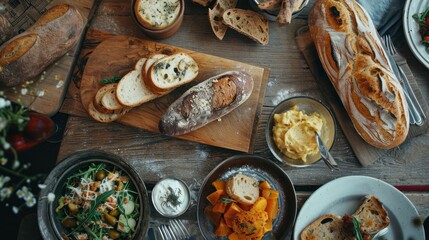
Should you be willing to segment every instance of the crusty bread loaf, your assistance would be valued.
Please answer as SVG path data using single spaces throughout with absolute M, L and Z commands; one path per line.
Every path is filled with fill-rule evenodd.
M 208 79 L 196 85 L 189 89 L 180 97 L 170 105 L 166 112 L 162 117 L 160 121 L 159 128 L 160 132 L 169 135 L 181 135 L 195 130 L 204 126 L 209 123 L 222 117 L 229 113 L 246 101 L 251 95 L 253 88 L 253 78 L 247 73 L 235 71 L 230 71 L 218 75 Z
M 369 195 L 365 197 L 363 202 L 357 210 L 352 216 L 356 218 L 360 222 L 361 230 L 364 233 L 370 235 L 376 234 L 376 233 L 385 228 L 390 224 L 390 220 L 388 216 L 388 212 L 387 211 L 379 200 L 373 195 Z
M 234 8 L 237 4 L 238 0 L 217 0 L 216 3 L 213 8 L 208 10 L 209 21 L 213 31 L 218 39 L 221 40 L 223 39 L 225 35 L 228 28 L 228 26 L 223 23 L 223 14 L 227 9 Z
M 121 78 L 116 89 L 116 97 L 121 104 L 130 107 L 134 107 L 143 104 L 160 96 L 153 93 L 147 88 L 142 76 L 142 69 L 147 60 L 145 58 L 141 58 L 136 64 L 134 69 Z
M 343 221 L 341 217 L 337 215 L 331 214 L 326 214 L 321 216 L 314 221 L 310 224 L 301 232 L 300 237 L 301 240 L 330 240 L 355 239 L 353 232 L 346 229 Z
M 197 62 L 189 55 L 185 53 L 181 52 L 160 59 L 156 61 L 152 65 L 149 69 L 147 76 L 147 85 L 149 89 L 155 93 L 163 94 L 167 91 L 169 91 L 182 85 L 190 82 L 195 79 L 199 72 L 199 68 Z
M 104 114 L 108 114 L 119 113 L 123 111 L 121 108 L 117 108 L 113 109 L 111 106 L 109 109 L 105 107 L 105 106 L 102 102 L 104 96 L 108 93 L 112 91 L 115 91 L 117 84 L 115 83 L 109 83 L 111 84 L 107 84 L 98 89 L 95 96 L 94 95 L 93 104 L 94 106 L 97 111 Z
M 258 199 L 259 195 L 259 182 L 255 178 L 239 173 L 232 177 L 227 180 L 226 185 L 226 191 L 229 197 L 238 202 L 243 204 L 250 205 L 254 204 L 257 199 Z
M 65 4 L 60 4 L 49 9 L 32 27 L 3 44 L 0 48 L 0 85 L 9 86 L 14 86 L 27 81 L 37 76 L 48 66 L 74 47 L 78 41 L 84 25 L 82 17 L 75 7 Z
M 181 0 L 136 0 L 134 8 L 135 14 L 138 21 L 141 24 L 145 27 L 151 29 L 163 29 L 171 25 L 178 17 L 180 12 L 181 6 Z
M 393 71 L 376 30 L 369 16 L 359 4 L 353 0 L 317 0 L 309 15 L 309 24 L 310 32 L 322 64 L 327 74 L 335 88 L 345 108 L 357 131 L 366 142 L 378 148 L 389 149 L 397 146 L 405 140 L 409 129 L 408 107 L 400 84 Z
M 269 31 L 268 22 L 266 18 L 260 14 L 253 11 L 235 8 L 232 8 L 225 11 L 223 15 L 223 23 L 228 26 L 242 34 L 243 34 L 260 44 L 267 45 L 269 41 Z

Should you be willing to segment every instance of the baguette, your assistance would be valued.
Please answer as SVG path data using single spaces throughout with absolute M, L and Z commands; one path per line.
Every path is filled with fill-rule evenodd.
M 189 55 L 185 53 L 180 52 L 160 59 L 154 62 L 149 69 L 147 76 L 147 85 L 154 93 L 161 94 L 165 94 L 166 91 L 169 91 L 182 85 L 191 82 L 198 75 L 199 69 L 197 62 Z
M 228 26 L 240 33 L 250 38 L 258 43 L 262 45 L 267 45 L 269 41 L 269 31 L 268 22 L 266 18 L 260 14 L 253 11 L 235 8 L 232 8 L 225 11 L 223 15 L 223 23 Z
M 255 203 L 259 196 L 259 182 L 255 179 L 246 175 L 239 173 L 228 179 L 226 183 L 226 191 L 228 195 L 234 200 L 240 203 L 247 205 L 251 205 Z
M 393 71 L 387 55 L 384 50 L 379 36 L 369 16 L 359 4 L 353 0 L 317 0 L 309 15 L 309 29 L 321 62 L 328 76 L 336 90 L 356 130 L 367 143 L 378 148 L 391 149 L 401 144 L 406 139 L 409 129 L 409 123 L 408 108 L 402 88 Z
M 72 49 L 78 41 L 84 25 L 82 17 L 76 8 L 67 4 L 61 4 L 48 9 L 34 25 L 27 30 L 11 39 L 5 43 L 0 47 L 0 85 L 8 87 L 18 85 L 34 78 L 41 73 L 47 67 L 68 51 Z
M 169 107 L 166 112 L 162 117 L 160 121 L 159 128 L 160 132 L 169 135 L 179 135 L 188 133 L 202 127 L 211 122 L 224 116 L 232 111 L 246 101 L 251 95 L 253 88 L 253 79 L 249 74 L 236 71 L 229 71 L 208 79 L 196 85 L 188 90 L 174 102 Z
M 159 95 L 155 94 L 148 89 L 145 84 L 142 77 L 142 68 L 146 62 L 146 58 L 141 58 L 136 64 L 134 69 L 121 78 L 116 89 L 116 98 L 118 99 L 119 103 L 125 106 L 131 107 L 135 107 L 159 97 Z
M 109 108 L 109 109 L 104 106 L 108 105 L 105 103 L 104 104 L 102 103 L 103 97 L 107 94 L 112 91 L 115 91 L 117 84 L 115 83 L 110 83 L 112 84 L 107 84 L 103 86 L 99 89 L 94 97 L 93 102 L 93 104 L 96 110 L 101 113 L 106 114 L 108 114 L 119 113 L 123 111 L 122 108 L 115 108 L 117 109 Z

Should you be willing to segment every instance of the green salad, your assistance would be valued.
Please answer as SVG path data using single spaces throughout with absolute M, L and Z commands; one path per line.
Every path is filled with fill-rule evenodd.
M 419 26 L 419 33 L 421 34 L 422 38 L 422 43 L 426 48 L 426 50 L 429 50 L 429 6 L 425 11 L 421 13 L 417 13 L 413 15 L 413 18 L 418 22 Z
M 74 239 L 78 240 L 95 239 L 105 240 L 110 239 L 131 239 L 135 231 L 140 211 L 138 195 L 135 187 L 129 177 L 120 170 L 113 167 L 108 167 L 103 163 L 98 164 L 92 164 L 88 167 L 80 170 L 76 173 L 68 177 L 63 187 L 63 194 L 59 197 L 56 211 L 58 220 L 64 228 L 68 230 L 67 232 L 62 234 L 65 239 Z

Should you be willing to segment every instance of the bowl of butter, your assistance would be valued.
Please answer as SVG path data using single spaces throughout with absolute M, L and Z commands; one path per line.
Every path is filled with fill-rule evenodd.
M 333 114 L 326 104 L 319 100 L 308 96 L 295 96 L 287 99 L 281 102 L 274 108 L 269 117 L 266 129 L 266 138 L 269 149 L 277 160 L 285 164 L 296 167 L 306 167 L 320 160 L 321 156 L 318 149 L 315 136 L 315 131 L 319 134 L 328 149 L 331 149 L 335 141 L 336 129 L 336 125 Z

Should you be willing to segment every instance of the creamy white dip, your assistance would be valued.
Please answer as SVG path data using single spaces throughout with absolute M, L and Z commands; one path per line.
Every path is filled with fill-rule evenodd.
M 168 178 L 160 181 L 156 184 L 152 191 L 152 201 L 156 210 L 163 216 L 171 217 L 175 217 L 180 215 L 184 213 L 188 209 L 190 201 L 189 191 L 186 185 L 181 181 L 176 179 L 172 179 Z

